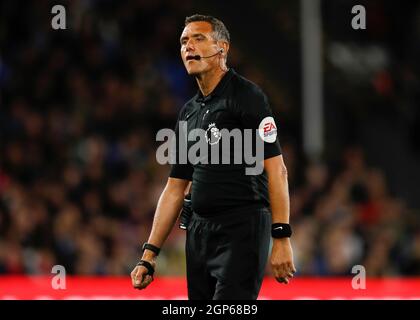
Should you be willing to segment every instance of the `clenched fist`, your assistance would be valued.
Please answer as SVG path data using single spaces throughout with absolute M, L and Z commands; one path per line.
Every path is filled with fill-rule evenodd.
M 153 280 L 153 275 L 156 264 L 156 262 L 152 260 L 146 260 L 142 259 L 136 267 L 135 267 L 131 273 L 132 284 L 135 289 L 137 289 L 141 290 L 147 287 Z

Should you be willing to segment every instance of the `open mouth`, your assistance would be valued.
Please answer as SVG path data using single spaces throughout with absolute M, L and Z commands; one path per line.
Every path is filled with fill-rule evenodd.
M 190 55 L 186 57 L 186 61 L 193 60 L 195 60 L 195 56 L 191 55 Z

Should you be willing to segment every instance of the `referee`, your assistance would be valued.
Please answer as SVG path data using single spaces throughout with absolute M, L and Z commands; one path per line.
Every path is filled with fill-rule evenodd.
M 160 248 L 168 236 L 184 206 L 183 215 L 187 213 L 189 203 L 184 198 L 187 193 L 191 193 L 192 214 L 186 226 L 187 231 L 186 250 L 188 299 L 257 299 L 261 286 L 272 236 L 273 242 L 270 261 L 276 280 L 287 285 L 296 271 L 293 262 L 293 256 L 290 238 L 292 231 L 289 224 L 289 199 L 287 173 L 277 136 L 277 128 L 266 96 L 258 86 L 238 74 L 231 68 L 227 68 L 226 62 L 230 41 L 229 32 L 221 21 L 211 16 L 195 15 L 186 18 L 185 27 L 180 38 L 182 60 L 189 75 L 194 76 L 199 89 L 196 95 L 185 104 L 178 117 L 177 130 L 183 120 L 187 125 L 187 132 L 201 128 L 211 152 L 222 145 L 223 129 L 254 130 L 256 139 L 262 140 L 264 154 L 260 157 L 264 170 L 258 174 L 250 175 L 245 173 L 246 164 L 215 164 L 211 162 L 189 161 L 173 165 L 166 185 L 159 199 L 149 239 L 143 246 L 143 256 L 130 275 L 135 289 L 145 289 L 153 280 L 153 274 Z M 249 151 L 246 143 L 243 152 Z M 255 143 L 250 147 L 255 151 Z

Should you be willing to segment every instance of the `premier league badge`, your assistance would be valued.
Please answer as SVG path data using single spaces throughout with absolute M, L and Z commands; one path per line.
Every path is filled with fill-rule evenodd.
M 209 124 L 208 128 L 206 131 L 205 137 L 208 144 L 209 143 L 210 145 L 214 145 L 218 143 L 221 138 L 221 134 L 219 130 L 216 126 L 215 123 L 210 123 L 212 124 Z

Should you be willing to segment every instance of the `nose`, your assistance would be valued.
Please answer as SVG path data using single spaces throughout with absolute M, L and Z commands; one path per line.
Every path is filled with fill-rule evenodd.
M 187 53 L 191 52 L 195 50 L 193 43 L 191 40 L 192 39 L 188 40 L 186 44 L 185 45 L 185 50 Z

